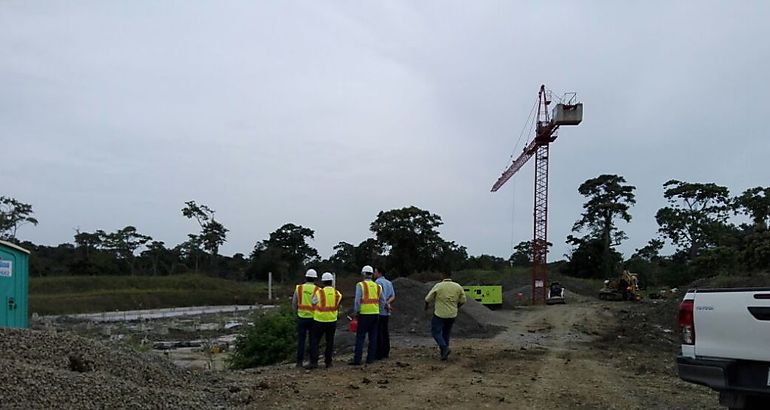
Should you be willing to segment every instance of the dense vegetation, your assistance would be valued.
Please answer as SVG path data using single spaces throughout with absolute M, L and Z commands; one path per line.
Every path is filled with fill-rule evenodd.
M 307 266 L 344 274 L 356 273 L 366 263 L 384 268 L 393 277 L 423 272 L 453 270 L 501 270 L 513 266 L 527 266 L 531 261 L 532 247 L 530 242 L 519 243 L 508 258 L 487 255 L 469 256 L 465 247 L 442 238 L 439 229 L 443 222 L 440 216 L 413 206 L 379 212 L 369 226 L 372 236 L 356 244 L 341 242 L 334 247 L 335 254 L 324 260 L 308 242 L 316 234 L 312 229 L 291 223 L 284 224 L 254 246 L 250 254 L 220 255 L 218 249 L 226 241 L 228 229 L 215 219 L 215 210 L 189 200 L 181 210 L 181 216 L 196 221 L 198 231 L 188 234 L 188 240 L 171 248 L 130 226 L 114 231 L 76 232 L 73 242 L 50 247 L 17 240 L 17 231 L 25 224 L 37 225 L 31 205 L 6 197 L 0 197 L 0 238 L 17 242 L 32 251 L 30 274 L 34 277 L 72 275 L 98 276 L 106 275 L 157 276 L 196 273 L 238 280 L 264 280 L 272 271 L 279 283 L 297 280 Z M 600 175 L 581 184 L 577 191 L 587 199 L 567 241 L 573 248 L 566 263 L 561 265 L 561 273 L 584 278 L 605 278 L 624 268 L 638 273 L 644 284 L 676 286 L 703 277 L 740 272 L 758 272 L 770 269 L 770 188 L 754 187 L 732 198 L 727 188 L 713 183 L 694 183 L 672 180 L 663 185 L 667 205 L 656 213 L 659 235 L 627 258 L 616 249 L 627 237 L 617 224 L 631 223 L 636 189 L 620 175 Z M 660 255 L 667 243 L 675 250 L 669 255 Z
M 630 208 L 635 202 L 633 186 L 625 185 L 625 178 L 615 175 L 602 175 L 583 183 L 578 191 L 589 199 L 584 206 L 585 211 L 575 225 L 574 230 L 588 229 L 588 234 L 581 238 L 569 237 L 568 241 L 575 247 L 563 271 L 568 274 L 583 277 L 606 277 L 608 272 L 629 269 L 639 274 L 643 284 L 675 286 L 689 283 L 696 279 L 720 275 L 759 272 L 770 270 L 770 233 L 767 228 L 770 217 L 770 188 L 758 187 L 747 189 L 739 196 L 731 197 L 728 188 L 712 183 L 693 183 L 671 180 L 664 184 L 664 197 L 669 204 L 656 212 L 659 236 L 651 239 L 646 246 L 638 249 L 625 261 L 615 247 L 627 238 L 614 224 L 618 217 L 627 223 L 631 221 Z M 667 242 L 676 250 L 670 255 L 659 254 Z
M 253 315 L 253 326 L 244 326 L 237 336 L 232 354 L 228 358 L 228 363 L 231 368 L 241 369 L 277 363 L 290 359 L 296 352 L 296 327 L 295 316 L 287 308 L 277 312 L 260 312 Z

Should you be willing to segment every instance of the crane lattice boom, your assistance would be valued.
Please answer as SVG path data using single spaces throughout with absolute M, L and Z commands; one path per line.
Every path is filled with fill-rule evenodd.
M 533 303 L 546 300 L 547 272 L 547 244 L 548 184 L 549 146 L 557 137 L 556 133 L 560 125 L 578 125 L 582 120 L 582 104 L 558 104 L 555 113 L 560 117 L 551 119 L 548 114 L 548 107 L 551 102 L 547 95 L 545 86 L 541 85 L 538 97 L 538 108 L 535 137 L 522 152 L 502 174 L 492 187 L 491 191 L 496 192 L 533 156 L 535 156 L 535 173 L 532 254 L 532 299 Z

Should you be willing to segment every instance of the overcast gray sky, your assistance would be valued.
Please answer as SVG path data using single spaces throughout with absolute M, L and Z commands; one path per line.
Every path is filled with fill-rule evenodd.
M 751 186 L 770 185 L 770 145 L 765 120 L 770 113 L 770 1 L 615 2 L 283 1 L 130 1 L 0 1 L 0 193 L 32 204 L 41 224 L 21 229 L 20 238 L 48 244 L 72 241 L 75 228 L 114 230 L 129 224 L 171 246 L 183 241 L 196 225 L 180 215 L 184 201 L 192 199 L 216 209 L 218 219 L 231 229 L 223 254 L 249 253 L 255 243 L 288 221 L 316 230 L 315 247 L 326 257 L 338 241 L 357 243 L 372 235 L 367 228 L 379 210 L 415 205 L 443 216 L 442 236 L 468 247 L 470 254 L 510 255 L 511 244 L 531 238 L 533 164 L 529 164 L 498 193 L 489 193 L 492 184 L 522 146 L 514 147 L 541 83 L 555 91 L 576 91 L 585 105 L 584 123 L 563 130 L 551 149 L 549 238 L 555 245 L 550 259 L 560 258 L 568 249 L 564 239 L 582 210 L 578 184 L 602 173 L 618 173 L 638 188 L 632 223 L 623 227 L 631 238 L 620 248 L 628 255 L 656 234 L 655 211 L 663 205 L 662 184 L 670 178 L 724 184 L 736 194 Z

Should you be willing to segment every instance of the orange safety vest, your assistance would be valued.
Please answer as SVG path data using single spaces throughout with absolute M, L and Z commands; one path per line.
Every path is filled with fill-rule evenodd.
M 313 317 L 315 321 L 322 322 L 335 322 L 338 318 L 338 310 L 342 295 L 339 291 L 330 286 L 328 286 L 316 291 L 317 304 L 315 306 L 314 315 Z
M 362 293 L 362 297 L 360 301 L 360 314 L 380 314 L 380 297 L 382 290 L 381 286 L 373 281 L 368 280 L 357 283 L 361 285 Z
M 297 303 L 297 316 L 301 318 L 313 318 L 314 307 L 312 304 L 312 298 L 317 289 L 320 289 L 314 283 L 305 283 L 296 286 L 295 292 Z

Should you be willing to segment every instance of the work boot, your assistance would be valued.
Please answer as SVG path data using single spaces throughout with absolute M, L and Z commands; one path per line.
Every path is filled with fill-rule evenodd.
M 446 361 L 447 360 L 449 355 L 451 352 L 451 350 L 447 347 L 441 349 L 441 359 L 442 361 Z
M 298 361 L 295 366 L 297 368 L 303 368 L 303 363 L 300 361 Z
M 305 368 L 305 369 L 310 370 L 316 369 L 318 368 L 318 364 L 316 363 L 309 363 Z
M 362 364 L 359 362 L 357 362 L 353 360 L 351 360 L 347 362 L 347 365 L 352 366 L 359 366 Z
M 333 366 L 332 362 L 328 362 L 324 364 L 326 365 L 325 366 L 327 369 L 333 367 Z

